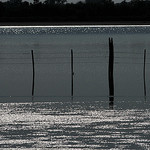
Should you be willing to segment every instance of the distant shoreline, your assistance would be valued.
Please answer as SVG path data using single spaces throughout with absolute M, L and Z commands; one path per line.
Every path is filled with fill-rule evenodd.
M 59 26 L 66 25 L 150 25 L 150 21 L 113 21 L 107 22 L 103 21 L 105 22 L 0 22 L 0 26 L 56 26 L 54 25 L 58 26 L 61 25 Z

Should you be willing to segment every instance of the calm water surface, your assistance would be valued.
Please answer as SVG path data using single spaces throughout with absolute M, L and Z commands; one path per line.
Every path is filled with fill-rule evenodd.
M 0 148 L 7 148 L 42 149 L 46 148 L 59 149 L 124 149 L 150 149 L 150 137 L 149 139 L 150 127 L 149 117 L 150 113 L 149 104 L 150 88 L 150 71 L 149 67 L 150 63 L 150 38 L 150 26 L 78 26 L 58 27 L 0 27 L 0 72 Z M 108 38 L 113 36 L 115 51 L 114 78 L 114 83 L 115 92 L 114 103 L 109 103 L 108 72 Z M 74 97 L 70 98 L 71 84 L 70 55 L 71 48 L 74 53 Z M 32 71 L 31 50 L 34 50 L 35 64 L 35 91 L 34 98 L 31 97 L 32 83 Z M 147 49 L 146 64 L 146 83 L 147 97 L 144 96 L 143 71 L 143 58 L 144 49 Z

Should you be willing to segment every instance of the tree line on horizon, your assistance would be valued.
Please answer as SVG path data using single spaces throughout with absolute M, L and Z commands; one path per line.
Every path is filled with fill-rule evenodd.
M 101 0 L 97 3 L 93 3 L 79 2 L 75 4 L 71 3 L 67 3 L 67 0 L 46 0 L 42 2 L 38 0 L 33 0 L 33 4 L 26 1 L 18 0 L 9 0 L 6 2 L 1 2 L 0 0 L 0 22 L 9 22 L 13 21 L 22 22 L 26 21 L 53 22 L 59 22 L 64 21 L 62 22 L 73 21 L 106 21 L 150 21 L 150 1 L 148 0 L 132 0 L 129 2 L 124 1 L 119 3 L 115 3 L 111 0 Z

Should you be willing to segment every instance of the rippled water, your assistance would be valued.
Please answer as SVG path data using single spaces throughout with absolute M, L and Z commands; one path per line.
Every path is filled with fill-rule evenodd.
M 0 104 L 0 113 L 1 117 L 0 124 L 0 148 L 39 148 L 74 149 L 142 149 L 150 149 L 150 139 L 149 137 L 150 129 L 149 114 L 150 116 L 149 103 L 149 98 L 146 102 L 142 99 L 138 99 L 135 101 L 132 99 L 119 99 L 115 100 L 115 104 L 114 109 L 109 109 L 108 100 L 107 98 L 101 98 L 96 100 L 92 99 L 88 100 L 86 98 L 81 101 L 76 100 L 72 101 L 51 101 L 49 98 L 49 102 L 43 102 L 17 103 L 4 103 Z
M 149 117 L 150 113 L 149 92 L 150 88 L 149 84 L 150 80 L 149 75 L 150 54 L 149 50 L 150 44 L 149 36 L 150 32 L 150 26 L 68 26 L 58 27 L 0 27 L 0 43 L 1 47 L 0 52 L 0 141 L 0 148 L 4 148 L 11 149 L 15 148 L 32 149 L 63 149 L 67 150 L 74 149 L 137 149 L 150 149 L 150 140 L 149 136 L 150 126 Z M 115 93 L 114 102 L 109 101 L 108 74 L 108 38 L 113 36 L 115 51 L 114 78 L 114 83 Z M 70 49 L 73 49 L 74 55 L 74 98 L 71 97 L 70 54 Z M 31 96 L 32 82 L 32 72 L 31 49 L 34 50 L 35 64 L 35 90 L 34 97 Z M 146 63 L 146 82 L 147 96 L 144 95 L 143 72 L 143 53 L 145 48 L 147 50 Z

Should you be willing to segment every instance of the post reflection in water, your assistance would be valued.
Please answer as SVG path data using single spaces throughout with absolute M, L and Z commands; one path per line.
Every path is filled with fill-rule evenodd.
M 112 109 L 114 108 L 114 97 L 109 97 L 109 108 Z

